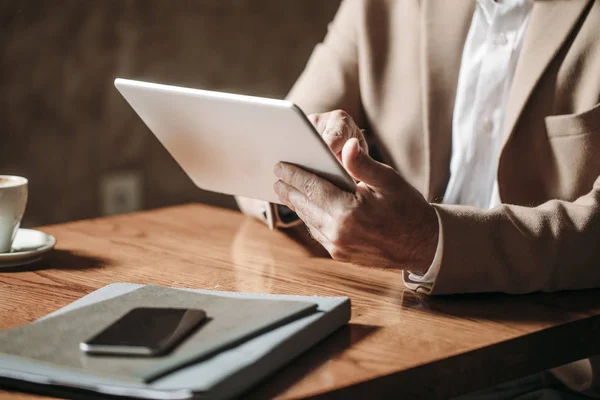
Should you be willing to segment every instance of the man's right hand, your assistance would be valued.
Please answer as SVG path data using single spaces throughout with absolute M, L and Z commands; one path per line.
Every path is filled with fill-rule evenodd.
M 366 154 L 368 154 L 368 146 L 363 132 L 355 123 L 351 116 L 343 110 L 337 110 L 329 112 L 309 115 L 308 118 L 313 125 L 336 156 L 341 162 L 341 152 L 346 142 L 353 138 L 358 139 L 359 145 Z

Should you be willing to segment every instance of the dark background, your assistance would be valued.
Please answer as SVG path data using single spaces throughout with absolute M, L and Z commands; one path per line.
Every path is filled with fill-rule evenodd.
M 185 86 L 278 98 L 284 97 L 303 68 L 315 44 L 321 40 L 339 4 L 336 0 L 0 0 L 0 174 L 16 174 L 29 178 L 29 200 L 23 226 L 48 224 L 102 215 L 101 183 L 108 177 L 122 173 L 134 173 L 141 181 L 141 205 L 144 209 L 195 201 L 227 207 L 236 207 L 231 197 L 204 192 L 196 188 L 116 91 L 112 83 L 116 76 Z

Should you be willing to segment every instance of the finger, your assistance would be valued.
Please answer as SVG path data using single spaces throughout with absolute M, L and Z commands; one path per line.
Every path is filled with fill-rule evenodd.
M 274 189 L 280 200 L 282 204 L 289 208 L 289 209 L 295 213 L 297 213 L 293 205 L 293 204 L 290 203 L 288 198 L 285 196 L 279 195 L 278 190 L 282 190 L 277 188 L 278 183 L 277 183 L 274 185 Z
M 275 175 L 283 182 L 293 187 L 309 199 L 313 203 L 323 210 L 329 213 L 333 213 L 341 207 L 346 207 L 354 198 L 351 194 L 342 190 L 330 182 L 300 168 L 291 164 L 283 163 L 278 163 L 274 169 Z
M 373 159 L 361 149 L 356 139 L 351 139 L 345 145 L 342 152 L 342 161 L 345 168 L 353 178 L 370 186 L 380 188 L 389 188 L 396 184 L 398 174 L 390 167 L 378 162 Z
M 317 124 L 318 128 L 324 124 L 320 121 L 326 121 L 322 132 L 322 136 L 324 140 L 328 145 L 334 154 L 340 154 L 344 145 L 349 139 L 354 138 L 358 139 L 359 143 L 364 150 L 368 153 L 368 146 L 362 130 L 359 128 L 349 114 L 341 110 L 336 110 L 320 116 Z
M 312 238 L 318 242 L 330 255 L 335 253 L 335 249 L 332 243 L 320 232 L 316 229 L 312 227 L 307 225 L 307 227 Z
M 321 231 L 330 221 L 331 217 L 320 208 L 313 203 L 302 193 L 292 186 L 280 180 L 275 183 L 274 189 L 280 200 L 285 204 L 290 206 L 305 223 Z
M 319 242 L 323 247 L 327 249 L 330 244 L 329 240 L 318 230 L 315 228 L 308 225 L 307 226 L 309 233 L 313 239 Z
M 327 114 L 320 114 L 316 113 L 318 114 L 311 114 L 307 116 L 308 119 L 313 126 L 317 131 L 320 135 L 323 131 L 325 126 L 323 120 L 322 116 Z
M 325 113 L 320 113 L 312 114 L 308 115 L 308 118 L 311 123 L 315 128 L 320 135 L 322 135 L 325 130 L 331 112 L 327 112 Z

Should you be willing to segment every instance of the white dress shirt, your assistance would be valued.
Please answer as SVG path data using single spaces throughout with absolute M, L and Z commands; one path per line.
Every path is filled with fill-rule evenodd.
M 506 133 L 503 128 L 509 92 L 513 81 L 518 59 L 533 6 L 533 0 L 478 0 L 463 51 L 452 123 L 452 153 L 450 169 L 451 175 L 442 203 L 468 205 L 487 209 L 501 204 L 496 176 L 501 149 Z M 440 224 L 438 245 L 434 260 L 426 274 L 422 276 L 410 274 L 407 284 L 413 282 L 417 286 L 431 287 L 440 268 L 443 246 L 442 221 L 437 217 Z

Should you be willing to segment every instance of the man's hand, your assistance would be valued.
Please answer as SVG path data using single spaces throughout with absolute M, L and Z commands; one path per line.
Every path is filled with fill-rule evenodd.
M 338 110 L 320 114 L 312 114 L 307 116 L 309 120 L 321 135 L 332 151 L 338 158 L 341 162 L 341 153 L 344 145 L 349 139 L 356 138 L 359 142 L 360 146 L 368 155 L 368 147 L 367 142 L 361 129 L 355 124 L 350 115 L 342 110 Z
M 281 201 L 297 213 L 306 224 L 314 238 L 321 243 L 334 259 L 366 266 L 401 269 L 421 274 L 425 273 L 433 260 L 438 240 L 438 223 L 435 211 L 417 190 L 410 185 L 393 169 L 372 159 L 366 152 L 366 141 L 349 116 L 344 123 L 325 122 L 325 126 L 338 126 L 337 132 L 329 143 L 335 153 L 339 145 L 339 156 L 348 173 L 359 182 L 355 194 L 346 192 L 329 182 L 290 164 L 278 163 L 273 170 L 279 179 L 274 187 Z M 323 114 L 316 119 L 318 128 L 319 119 L 328 114 Z

